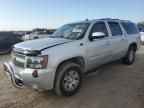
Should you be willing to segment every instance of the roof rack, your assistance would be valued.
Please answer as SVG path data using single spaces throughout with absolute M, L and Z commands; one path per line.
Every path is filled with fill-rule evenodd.
M 119 20 L 121 19 L 117 19 L 107 18 L 103 18 L 99 20 Z
M 119 19 L 111 19 L 114 20 L 121 20 Z
M 102 18 L 98 19 L 92 19 L 95 20 L 106 20 L 117 21 L 121 21 L 132 22 L 130 20 L 126 20 L 115 18 L 116 19 L 108 18 Z M 84 20 L 87 21 L 91 21 L 88 19 Z
M 123 21 L 132 22 L 130 20 L 126 20 L 118 19 L 107 18 L 103 18 L 99 20 L 114 20 Z
M 99 20 L 113 20 L 110 18 L 102 18 Z

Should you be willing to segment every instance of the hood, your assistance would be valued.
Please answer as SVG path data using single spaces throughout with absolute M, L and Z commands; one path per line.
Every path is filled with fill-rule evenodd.
M 14 48 L 17 48 L 25 50 L 37 50 L 38 51 L 46 49 L 52 47 L 62 44 L 67 43 L 72 41 L 72 40 L 61 38 L 46 38 L 44 39 L 39 39 L 30 41 L 24 42 L 14 45 Z

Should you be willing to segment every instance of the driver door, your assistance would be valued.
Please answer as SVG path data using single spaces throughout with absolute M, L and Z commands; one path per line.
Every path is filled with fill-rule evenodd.
M 101 21 L 102 22 L 98 22 L 94 24 L 89 35 L 89 37 L 91 37 L 93 33 L 97 32 L 101 32 L 105 34 L 106 35 L 102 38 L 95 39 L 92 41 L 88 41 L 86 47 L 86 52 L 88 60 L 88 65 L 87 65 L 88 70 L 92 69 L 102 64 L 109 62 L 111 59 L 112 50 L 111 41 L 111 37 L 110 39 L 109 35 L 105 22 Z

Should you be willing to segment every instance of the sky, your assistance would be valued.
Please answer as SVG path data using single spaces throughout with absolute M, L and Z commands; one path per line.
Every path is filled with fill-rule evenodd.
M 107 18 L 116 18 L 130 20 L 135 22 L 139 22 L 144 21 L 144 0 L 0 0 L 0 31 L 3 30 L 31 30 L 34 28 L 57 28 L 67 23 L 77 21 L 85 20 L 86 18 L 90 19 Z

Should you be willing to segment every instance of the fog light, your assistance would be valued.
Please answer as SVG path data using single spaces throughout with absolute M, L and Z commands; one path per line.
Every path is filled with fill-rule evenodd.
M 33 77 L 36 78 L 38 77 L 38 72 L 39 71 L 35 70 L 34 71 L 32 74 Z

